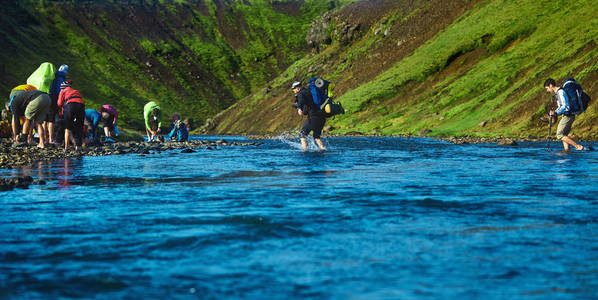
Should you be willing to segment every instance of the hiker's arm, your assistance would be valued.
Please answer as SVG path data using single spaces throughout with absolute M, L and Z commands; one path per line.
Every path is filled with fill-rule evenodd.
M 97 137 L 96 134 L 97 127 L 99 123 L 100 119 L 101 118 L 94 118 L 92 121 L 92 125 L 91 132 L 94 139 Z
M 114 109 L 114 116 L 113 125 L 115 126 L 117 121 L 118 115 L 118 111 L 117 113 L 116 109 Z
M 558 90 L 556 94 L 557 99 L 558 109 L 555 111 L 557 115 L 560 115 L 569 110 L 569 104 L 568 97 L 564 91 L 562 90 Z
M 62 107 L 64 103 L 65 97 L 66 93 L 62 90 L 59 95 L 57 102 L 57 106 L 60 107 Z
M 149 114 L 147 113 L 145 113 L 144 116 L 145 125 L 147 130 L 150 131 L 151 131 L 151 128 L 149 124 Z
M 15 142 L 18 142 L 18 139 L 17 128 L 19 124 L 18 123 L 18 118 L 13 112 L 12 121 L 12 125 L 13 137 Z

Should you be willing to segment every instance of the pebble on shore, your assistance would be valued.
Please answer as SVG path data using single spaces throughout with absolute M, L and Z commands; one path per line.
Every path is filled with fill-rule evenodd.
M 123 142 L 93 146 L 85 146 L 79 151 L 70 150 L 66 151 L 62 147 L 52 146 L 42 149 L 38 148 L 34 145 L 15 144 L 9 139 L 4 139 L 0 144 L 0 168 L 10 169 L 17 167 L 27 166 L 40 161 L 50 161 L 68 158 L 79 158 L 83 156 L 98 156 L 128 154 L 132 153 L 143 154 L 157 153 L 170 150 L 185 150 L 178 152 L 185 153 L 192 153 L 188 149 L 204 148 L 211 150 L 218 149 L 217 146 L 256 146 L 262 144 L 258 142 L 228 142 L 224 140 L 213 141 L 195 140 L 184 142 L 174 142 L 166 141 L 162 143 L 136 142 Z

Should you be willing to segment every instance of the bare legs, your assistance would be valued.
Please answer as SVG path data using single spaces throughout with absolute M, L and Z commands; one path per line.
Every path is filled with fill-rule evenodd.
M 54 138 L 54 122 L 45 122 L 47 123 L 48 141 L 48 142 L 52 144 L 56 143 L 56 142 Z
M 12 119 L 12 129 L 14 141 L 16 143 L 18 143 L 18 140 L 20 132 L 17 132 L 17 128 L 19 122 L 15 116 L 13 114 Z
M 320 150 L 321 151 L 325 151 L 327 150 L 322 141 L 320 138 L 316 138 L 314 139 Z M 308 147 L 307 139 L 306 138 L 302 138 L 300 139 L 301 141 L 302 151 L 307 151 Z
M 584 149 L 585 148 L 581 145 L 580 145 L 573 140 L 570 137 L 566 136 L 565 136 L 561 138 L 561 139 L 565 151 L 569 151 L 569 146 L 573 146 L 575 149 L 579 151 Z
M 72 131 L 68 129 L 65 129 L 65 150 L 68 150 L 69 148 L 69 143 L 71 143 L 75 146 L 75 150 L 80 150 L 80 148 L 77 144 L 75 140 L 74 135 Z
M 23 125 L 23 133 L 27 134 L 27 140 L 29 144 L 33 144 L 33 138 L 32 131 L 33 127 L 31 123 L 33 122 L 29 119 L 25 119 L 25 121 Z M 39 136 L 39 142 L 37 146 L 37 147 L 41 148 L 45 148 L 45 138 L 43 132 L 43 128 L 42 123 L 36 122 L 38 134 Z

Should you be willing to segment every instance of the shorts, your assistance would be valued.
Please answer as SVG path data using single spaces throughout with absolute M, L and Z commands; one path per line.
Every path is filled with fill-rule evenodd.
M 571 130 L 572 125 L 575 119 L 575 115 L 567 116 L 563 115 L 558 125 L 556 135 L 558 139 L 562 139 L 564 136 L 568 136 Z
M 50 108 L 51 102 L 50 96 L 47 94 L 41 94 L 31 101 L 27 106 L 25 110 L 25 115 L 24 113 L 26 119 L 33 120 L 39 123 L 44 121 L 48 112 Z
M 308 118 L 303 125 L 300 132 L 300 137 L 304 138 L 308 136 L 310 131 L 313 131 L 313 136 L 315 139 L 319 139 L 326 120 L 325 118 L 316 117 L 314 118 Z

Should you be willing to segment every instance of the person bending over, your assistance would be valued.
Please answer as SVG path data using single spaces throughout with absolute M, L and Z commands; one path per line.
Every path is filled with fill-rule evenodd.
M 92 143 L 97 143 L 98 139 L 96 132 L 97 128 L 99 124 L 102 119 L 102 115 L 97 111 L 93 109 L 85 109 L 85 123 L 87 124 L 88 128 L 88 136 L 91 144 Z
M 79 151 L 82 144 L 83 134 L 83 128 L 85 117 L 85 105 L 80 92 L 71 87 L 72 82 L 71 80 L 63 82 L 61 91 L 57 103 L 58 107 L 62 109 L 65 122 L 65 137 L 64 135 L 65 150 L 69 150 L 69 143 L 74 140 L 75 149 Z
M 170 140 L 178 141 L 179 142 L 183 142 L 188 140 L 188 130 L 186 124 L 182 121 L 181 120 L 180 114 L 176 113 L 173 113 L 172 118 L 173 122 L 171 123 L 170 132 L 168 136 Z
M 55 77 L 50 87 L 49 93 L 51 101 L 51 105 L 44 124 L 45 131 L 47 132 L 48 140 L 50 144 L 58 144 L 56 140 L 55 128 L 56 116 L 58 113 L 58 108 L 57 103 L 59 95 L 62 89 L 62 85 L 66 78 L 68 71 L 68 65 L 63 64 L 55 73 Z
M 148 138 L 148 141 L 159 140 L 158 134 L 160 133 L 161 122 L 160 118 L 161 114 L 161 108 L 154 102 L 152 101 L 147 103 L 144 107 L 144 117 L 146 129 L 146 133 Z
M 104 120 L 103 128 L 106 139 L 112 138 L 114 132 L 114 135 L 118 136 L 116 131 L 117 125 L 118 111 L 113 106 L 109 105 L 102 105 L 99 109 L 99 111 L 102 115 L 102 119 Z
M 9 102 L 6 103 L 6 109 L 12 112 L 12 124 L 13 138 L 15 143 L 19 143 L 19 131 L 20 125 L 19 121 L 21 117 L 25 116 L 22 132 L 27 135 L 27 141 L 29 144 L 33 144 L 33 139 L 32 132 L 33 126 L 35 126 L 39 136 L 39 142 L 37 147 L 41 148 L 45 148 L 45 142 L 42 124 L 50 107 L 51 102 L 50 97 L 47 93 L 35 90 L 30 90 L 28 91 L 12 92 L 10 98 Z

